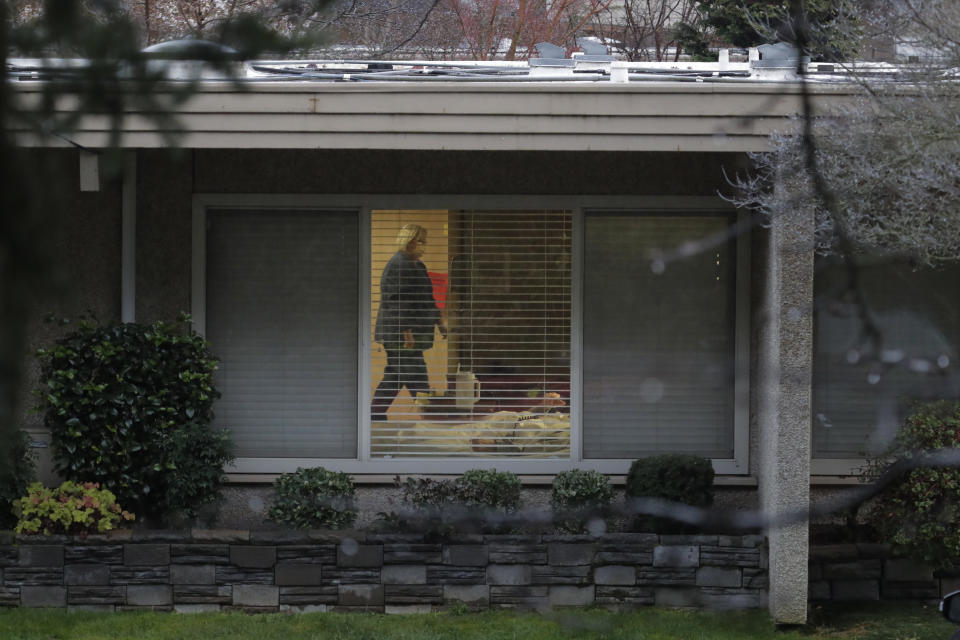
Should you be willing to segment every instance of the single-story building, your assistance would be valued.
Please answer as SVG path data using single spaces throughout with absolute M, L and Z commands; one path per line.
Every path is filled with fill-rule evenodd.
M 220 360 L 216 422 L 235 436 L 237 460 L 227 473 L 231 483 L 261 484 L 298 467 L 319 465 L 353 474 L 359 483 L 386 483 L 396 474 L 449 475 L 480 466 L 514 471 L 530 482 L 542 482 L 561 470 L 583 467 L 622 478 L 634 458 L 672 451 L 711 458 L 718 488 L 747 492 L 766 513 L 779 514 L 807 509 L 812 488 L 850 483 L 877 421 L 877 398 L 896 403 L 892 378 L 871 385 L 864 371 L 845 361 L 856 319 L 814 303 L 836 275 L 813 256 L 813 220 L 795 215 L 762 225 L 724 199 L 730 177 L 749 169 L 749 153 L 766 150 L 770 132 L 794 126 L 788 117 L 800 112 L 802 84 L 755 64 L 642 68 L 606 61 L 524 65 L 523 75 L 437 64 L 430 73 L 411 67 L 263 63 L 239 82 L 206 80 L 161 129 L 146 113 L 131 113 L 123 125 L 125 161 L 119 181 L 100 180 L 98 152 L 109 144 L 109 122 L 96 114 L 83 118 L 69 139 L 21 134 L 19 140 L 62 168 L 72 200 L 60 251 L 72 270 L 71 296 L 57 311 L 67 315 L 90 309 L 103 321 L 154 321 L 187 311 Z M 385 266 L 397 250 L 397 235 L 411 223 L 427 231 L 422 255 L 441 322 L 424 353 L 429 391 L 415 398 L 405 389 L 379 413 L 370 408 L 388 365 L 388 346 L 374 340 Z M 883 309 L 896 341 L 954 359 L 960 342 L 960 303 L 947 273 L 922 280 L 908 269 L 884 264 L 863 273 L 869 299 Z M 808 529 L 804 523 L 770 529 L 769 610 L 781 623 L 806 620 Z M 806 84 L 818 107 L 853 94 L 852 84 L 826 81 Z M 35 100 L 45 81 L 25 73 L 12 86 L 18 99 Z M 54 335 L 38 323 L 31 335 L 35 347 Z M 24 417 L 37 442 L 46 439 L 33 417 Z

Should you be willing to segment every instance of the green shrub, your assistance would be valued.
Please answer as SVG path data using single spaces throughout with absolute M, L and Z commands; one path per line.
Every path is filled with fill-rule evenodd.
M 39 354 L 43 387 L 39 408 L 50 431 L 55 468 L 65 479 L 98 481 L 116 495 L 119 501 L 145 516 L 158 519 L 180 513 L 193 516 L 198 508 L 219 498 L 219 482 L 224 465 L 233 458 L 228 434 L 210 431 L 213 401 L 220 395 L 213 387 L 213 376 L 217 363 L 203 338 L 190 330 L 185 315 L 177 323 L 127 324 L 99 327 L 86 323 Z
M 27 495 L 19 499 L 20 518 L 15 530 L 20 535 L 56 535 L 61 534 L 86 536 L 90 534 L 101 533 L 114 529 L 119 522 L 133 520 L 134 516 L 121 508 L 112 492 L 100 488 L 99 484 L 90 482 L 78 484 L 66 480 L 56 489 L 49 489 L 38 483 L 30 484 Z
M 706 507 L 712 505 L 714 472 L 711 462 L 703 457 L 679 454 L 667 454 L 634 460 L 631 465 L 626 481 L 626 496 L 628 500 L 635 498 L 652 497 L 698 507 Z M 662 533 L 694 533 L 697 528 L 666 518 L 654 517 L 641 514 L 634 520 L 634 529 L 640 531 L 652 531 Z
M 866 516 L 867 522 L 876 528 L 881 537 L 892 545 L 897 552 L 938 568 L 960 568 L 960 528 L 956 525 L 960 519 L 960 470 L 957 466 L 943 467 L 929 467 L 919 466 L 899 476 L 878 496 Z M 960 448 L 960 402 L 937 401 L 917 405 L 905 421 L 888 450 L 875 458 L 868 458 L 864 480 L 872 481 L 888 471 L 891 466 L 901 461 L 922 462 L 923 455 L 940 450 Z
M 555 515 L 555 523 L 559 529 L 573 533 L 578 533 L 586 531 L 587 518 L 602 516 L 612 500 L 613 490 L 606 476 L 593 470 L 586 471 L 576 469 L 562 472 L 556 475 L 552 484 L 551 505 Z
M 521 484 L 517 475 L 511 472 L 499 472 L 495 470 L 475 469 L 467 471 L 454 482 L 458 485 L 458 500 L 468 507 L 486 508 L 505 513 L 511 513 L 519 509 L 521 498 Z
M 10 449 L 7 453 L 8 459 L 0 462 L 0 529 L 11 529 L 16 525 L 17 519 L 15 508 L 22 496 L 26 494 L 28 486 L 34 477 L 34 464 L 29 445 L 29 438 L 26 432 L 22 430 L 16 430 Z
M 412 512 L 402 515 L 394 513 L 381 514 L 389 525 L 400 529 L 423 531 L 427 533 L 445 535 L 458 531 L 480 531 L 492 533 L 508 531 L 510 527 L 501 521 L 519 508 L 521 484 L 515 473 L 492 470 L 474 469 L 453 480 L 435 480 L 427 478 L 409 478 L 404 482 L 397 481 L 402 491 L 402 502 L 412 508 Z
M 277 522 L 301 529 L 322 528 L 334 529 L 348 527 L 353 524 L 357 514 L 353 507 L 354 486 L 349 474 L 330 471 L 322 467 L 305 469 L 299 467 L 294 474 L 282 474 L 274 483 L 276 495 L 274 502 L 269 511 L 269 516 Z

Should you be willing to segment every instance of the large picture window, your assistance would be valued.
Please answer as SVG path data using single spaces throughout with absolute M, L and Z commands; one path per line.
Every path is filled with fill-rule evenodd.
M 583 449 L 585 458 L 632 458 L 659 453 L 690 453 L 712 458 L 732 458 L 734 453 L 735 357 L 734 308 L 735 250 L 726 233 L 732 221 L 729 215 L 678 214 L 660 215 L 617 212 L 588 212 L 585 218 L 583 297 Z
M 236 445 L 237 473 L 275 473 L 313 464 L 354 473 L 458 472 L 466 459 L 523 473 L 552 473 L 575 466 L 622 474 L 628 460 L 658 453 L 691 453 L 714 459 L 720 474 L 747 471 L 747 409 L 749 397 L 748 243 L 730 232 L 736 216 L 716 211 L 593 209 L 555 198 L 539 209 L 541 198 L 496 199 L 470 198 L 474 208 L 412 208 L 430 198 L 342 197 L 320 208 L 316 198 L 204 196 L 195 206 L 194 311 L 221 364 L 215 380 L 222 396 L 214 406 L 216 426 L 231 430 Z M 384 208 L 394 201 L 408 208 Z
M 371 456 L 376 457 L 569 457 L 571 212 L 566 211 L 376 210 L 371 213 L 371 324 L 373 349 L 371 359 Z

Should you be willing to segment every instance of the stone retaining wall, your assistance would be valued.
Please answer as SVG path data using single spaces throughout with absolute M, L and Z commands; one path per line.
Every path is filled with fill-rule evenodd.
M 935 601 L 947 593 L 960 589 L 960 574 L 941 572 L 906 559 L 893 557 L 887 544 L 843 544 L 812 547 L 810 551 L 809 568 L 809 600 L 814 601 L 846 601 L 911 600 Z
M 610 534 L 598 537 L 559 535 L 510 536 L 464 535 L 436 543 L 419 535 L 284 533 L 213 530 L 193 530 L 188 532 L 122 531 L 103 536 L 0 539 L 0 605 L 105 610 L 148 609 L 190 611 L 238 609 L 256 611 L 329 611 L 425 612 L 460 603 L 472 609 L 519 608 L 529 609 L 597 605 L 620 609 L 651 605 L 715 608 L 754 608 L 766 606 L 767 554 L 762 536 L 675 536 L 648 534 Z

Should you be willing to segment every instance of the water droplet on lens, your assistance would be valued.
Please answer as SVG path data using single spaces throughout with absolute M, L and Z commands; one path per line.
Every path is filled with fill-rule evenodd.
M 607 527 L 605 520 L 601 518 L 590 518 L 586 524 L 586 527 L 589 534 L 593 536 L 599 536 L 606 533 Z
M 658 378 L 646 378 L 640 385 L 638 390 L 641 400 L 648 403 L 655 403 L 662 399 L 664 392 L 664 385 Z
M 883 350 L 881 357 L 882 361 L 888 363 L 895 363 L 899 362 L 903 359 L 905 354 L 902 350 L 898 349 L 892 349 L 890 350 Z

